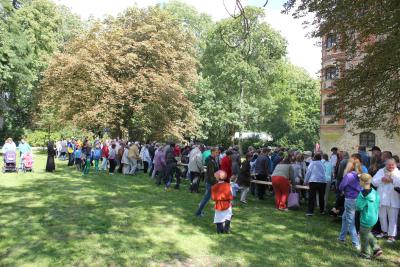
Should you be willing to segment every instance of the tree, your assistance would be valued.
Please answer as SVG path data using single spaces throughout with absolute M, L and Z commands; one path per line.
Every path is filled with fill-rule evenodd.
M 256 130 L 259 123 L 259 98 L 265 99 L 270 93 L 269 86 L 271 85 L 273 70 L 277 61 L 282 59 L 286 52 L 286 41 L 267 24 L 263 20 L 263 10 L 249 7 L 246 12 L 250 25 L 252 29 L 249 36 L 244 42 L 241 38 L 243 30 L 240 26 L 240 21 L 230 18 L 219 22 L 209 36 L 206 49 L 201 61 L 202 65 L 202 74 L 213 91 L 211 103 L 218 106 L 218 116 L 212 112 L 210 121 L 214 124 L 203 126 L 204 135 L 209 137 L 208 141 L 214 143 L 226 143 L 236 131 L 251 130 Z M 227 44 L 239 41 L 239 46 L 233 47 Z M 195 101 L 199 106 L 203 103 Z
M 13 9 L 11 1 L 1 0 L 0 13 L 0 96 L 3 103 L 0 112 L 0 116 L 5 118 L 4 128 L 1 135 L 11 134 L 13 136 L 21 135 L 24 127 L 32 127 L 32 115 L 36 109 L 37 99 L 37 87 L 41 78 L 41 74 L 46 68 L 51 55 L 61 47 L 65 39 L 64 36 L 69 35 L 68 27 L 63 27 L 63 19 L 68 16 L 64 9 L 62 14 L 56 5 L 52 2 L 45 0 L 23 1 L 19 1 L 18 9 Z
M 339 48 L 346 52 L 346 58 L 337 64 L 349 67 L 337 81 L 337 87 L 329 102 L 336 114 L 335 119 L 345 118 L 349 123 L 357 128 L 366 129 L 384 129 L 388 134 L 400 133 L 400 105 L 398 100 L 400 96 L 400 81 L 399 77 L 400 65 L 400 1 L 394 0 L 368 1 L 332 0 L 321 1 L 313 0 L 289 0 L 285 5 L 286 11 L 291 11 L 297 3 L 298 5 L 293 14 L 296 17 L 301 17 L 308 13 L 314 13 L 315 17 L 312 23 L 316 28 L 311 34 L 316 37 L 322 37 L 332 33 L 336 34 Z M 362 64 L 353 64 L 357 59 L 361 59 Z
M 272 87 L 272 100 L 267 108 L 263 109 L 265 113 L 260 117 L 264 118 L 262 128 L 269 132 L 273 136 L 275 144 L 284 146 L 295 147 L 301 149 L 312 149 L 319 138 L 319 117 L 320 113 L 319 108 L 320 99 L 319 92 L 319 85 L 317 81 L 309 76 L 306 71 L 287 62 L 283 61 L 277 68 L 277 72 L 276 79 Z
M 195 8 L 180 1 L 172 0 L 163 5 L 164 9 L 169 12 L 177 19 L 184 29 L 191 33 L 195 37 L 197 49 L 196 50 L 198 59 L 202 56 L 206 46 L 207 35 L 208 33 L 214 25 L 210 16 L 204 13 L 198 12 Z
M 186 135 L 196 132 L 196 114 L 192 104 L 186 95 L 193 90 L 197 78 L 193 36 L 182 29 L 181 25 L 167 12 L 155 7 L 146 9 L 130 8 L 117 18 L 109 18 L 105 21 L 96 23 L 86 34 L 77 37 L 67 44 L 63 52 L 56 55 L 45 73 L 42 85 L 41 108 L 45 109 L 50 105 L 58 105 L 55 116 L 59 122 L 76 125 L 95 132 L 107 127 L 117 136 L 123 135 L 143 140 L 151 138 L 165 140 L 172 138 L 181 139 Z

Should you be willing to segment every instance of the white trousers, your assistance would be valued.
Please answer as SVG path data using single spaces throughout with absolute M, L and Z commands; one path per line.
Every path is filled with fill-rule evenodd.
M 129 159 L 130 163 L 130 170 L 129 174 L 134 174 L 136 171 L 136 169 L 138 165 L 138 161 L 135 159 Z
M 388 233 L 388 236 L 395 237 L 397 234 L 397 223 L 399 210 L 398 208 L 394 208 L 387 206 L 381 206 L 379 212 L 379 218 L 381 226 L 382 232 L 384 232 Z

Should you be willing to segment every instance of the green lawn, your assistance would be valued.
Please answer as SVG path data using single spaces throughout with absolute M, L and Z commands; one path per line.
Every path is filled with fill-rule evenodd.
M 307 219 L 302 211 L 284 213 L 274 210 L 272 199 L 262 202 L 250 197 L 248 206 L 235 206 L 232 224 L 232 234 L 216 236 L 212 222 L 213 212 L 211 203 L 207 207 L 205 217 L 195 219 L 193 215 L 201 196 L 188 193 L 186 181 L 180 191 L 163 192 L 163 188 L 155 186 L 148 176 L 140 175 L 132 177 L 117 175 L 113 176 L 92 174 L 86 177 L 75 171 L 66 167 L 66 162 L 58 162 L 56 171 L 53 175 L 43 172 L 45 165 L 45 156 L 36 157 L 35 172 L 31 174 L 0 174 L 0 265 L 13 266 L 229 266 L 398 266 L 400 262 L 398 255 L 400 244 L 390 244 L 380 241 L 385 253 L 380 260 L 369 263 L 356 257 L 357 253 L 352 249 L 350 241 L 346 245 L 335 242 L 341 225 L 330 216 L 317 216 Z

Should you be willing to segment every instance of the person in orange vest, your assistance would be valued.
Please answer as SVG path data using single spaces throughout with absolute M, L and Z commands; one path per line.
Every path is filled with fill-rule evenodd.
M 233 199 L 230 183 L 226 182 L 227 176 L 227 172 L 220 170 L 215 173 L 215 178 L 219 181 L 214 185 L 212 187 L 211 192 L 211 196 L 215 203 L 214 210 L 215 208 L 214 224 L 216 224 L 217 232 L 219 234 L 223 233 L 227 234 L 230 233 L 230 227 L 232 215 L 232 207 L 231 202 Z

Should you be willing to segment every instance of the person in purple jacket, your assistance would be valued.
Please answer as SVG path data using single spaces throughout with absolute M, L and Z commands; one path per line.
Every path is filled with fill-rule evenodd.
M 344 193 L 345 197 L 345 208 L 344 212 L 342 216 L 342 225 L 340 234 L 338 240 L 344 242 L 346 238 L 347 233 L 349 233 L 351 237 L 353 246 L 358 250 L 360 250 L 360 242 L 357 233 L 355 223 L 356 200 L 361 188 L 358 175 L 362 173 L 361 165 L 352 159 L 350 159 L 345 170 L 345 175 L 341 183 L 340 182 L 339 190 Z

